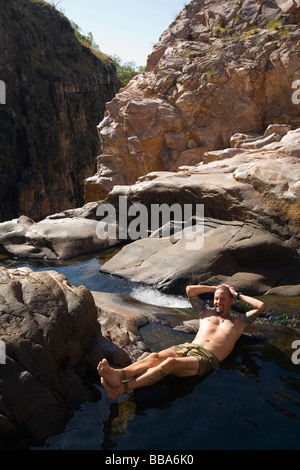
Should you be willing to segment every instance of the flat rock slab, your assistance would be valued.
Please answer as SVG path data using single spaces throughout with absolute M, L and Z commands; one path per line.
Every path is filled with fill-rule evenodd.
M 126 246 L 111 259 L 102 266 L 101 271 L 113 274 L 139 282 L 155 286 L 166 293 L 184 294 L 186 284 L 204 283 L 219 284 L 224 282 L 232 284 L 237 289 L 252 295 L 259 295 L 264 294 L 270 289 L 283 284 L 294 285 L 294 295 L 300 291 L 300 281 L 295 270 L 298 262 L 293 249 L 285 245 L 278 237 L 247 223 L 206 220 L 204 226 L 204 238 L 195 249 L 187 249 L 187 245 L 191 241 L 186 239 L 184 235 L 177 241 L 171 238 L 151 238 L 138 240 Z
M 3 254 L 20 259 L 46 259 L 50 260 L 75 258 L 75 257 L 103 250 L 112 246 L 116 243 L 116 240 L 103 240 L 97 236 L 97 220 L 80 217 L 48 218 L 36 223 L 23 216 L 17 219 L 0 224 L 0 249 Z

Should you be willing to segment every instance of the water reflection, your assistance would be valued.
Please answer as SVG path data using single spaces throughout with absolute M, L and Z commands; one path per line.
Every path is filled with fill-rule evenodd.
M 105 423 L 102 449 L 136 449 L 183 449 L 298 449 L 300 444 L 298 421 L 299 417 L 299 392 L 292 394 L 288 391 L 280 392 L 283 385 L 279 378 L 278 369 L 262 365 L 256 378 L 247 377 L 247 381 L 234 370 L 219 370 L 198 384 L 189 382 L 189 387 L 184 386 L 185 379 L 181 381 L 181 394 L 175 380 L 172 384 L 172 391 L 168 400 L 158 407 L 136 406 L 134 415 L 130 406 L 128 415 L 124 414 L 128 402 L 121 406 L 123 410 L 122 421 L 123 425 L 120 429 L 120 403 L 112 403 L 109 418 Z M 274 392 L 270 391 L 269 378 L 273 381 Z M 298 386 L 300 381 L 295 377 L 289 377 Z
M 274 325 L 266 314 L 265 323 L 252 330 L 251 335 L 243 335 L 230 356 L 226 359 L 218 370 L 203 379 L 193 378 L 181 379 L 170 377 L 156 386 L 130 396 L 124 395 L 114 402 L 110 401 L 105 390 L 98 384 L 93 385 L 98 393 L 98 399 L 82 405 L 74 414 L 63 433 L 48 438 L 40 448 L 78 450 L 129 449 L 175 449 L 300 449 L 300 365 L 293 364 L 291 358 L 293 351 L 290 347 L 294 339 L 300 340 L 300 330 Z M 103 261 L 103 254 L 51 265 L 43 263 L 27 264 L 33 270 L 45 270 L 52 268 L 66 275 L 70 282 L 76 286 L 83 284 L 91 290 L 131 294 L 135 299 L 146 301 L 149 297 L 159 305 L 170 302 L 168 308 L 175 299 L 158 295 L 153 296 L 153 292 L 112 276 L 98 273 Z M 150 350 L 157 350 L 187 340 L 190 336 L 157 323 L 150 323 L 141 332 Z M 290 315 L 299 317 L 300 299 L 265 299 L 274 320 L 281 323 Z M 1 264 L 11 268 L 26 264 L 8 260 L 2 260 Z M 183 298 L 178 300 L 180 305 L 174 308 L 174 314 L 180 319 L 180 308 L 185 309 Z
M 137 392 L 133 395 L 124 395 L 114 402 L 109 400 L 104 389 L 98 385 L 103 397 L 96 403 L 83 405 L 81 413 L 75 414 L 74 420 L 70 422 L 65 432 L 48 440 L 46 448 L 79 448 L 105 450 L 176 449 L 186 450 L 191 449 L 299 449 L 300 445 L 300 381 L 299 368 L 292 363 L 287 352 L 295 333 L 291 332 L 290 336 L 286 336 L 285 341 L 281 338 L 280 347 L 276 346 L 276 341 L 254 335 L 242 337 L 232 353 L 223 363 L 219 370 L 202 379 L 169 377 L 159 384 Z M 159 335 L 168 328 L 155 324 L 160 331 L 155 334 L 157 342 Z M 174 337 L 168 340 L 174 342 Z
M 103 450 L 178 449 L 300 449 L 300 382 L 299 369 L 291 363 L 282 351 L 274 353 L 277 348 L 262 341 L 257 344 L 239 344 L 218 370 L 203 379 L 193 378 L 182 379 L 171 377 L 146 392 L 129 396 L 124 395 L 112 403 L 103 388 L 97 384 L 102 396 L 97 403 L 85 403 L 68 424 L 64 433 L 49 438 L 43 447 L 49 449 L 92 449 Z M 280 365 L 271 361 L 276 357 L 281 357 Z
M 300 431 L 299 427 L 300 409 L 300 380 L 299 369 L 285 352 L 295 334 L 291 332 L 285 339 L 285 348 L 280 348 L 268 340 L 255 336 L 243 336 L 231 354 L 222 364 L 219 370 L 205 378 L 183 378 L 169 377 L 160 384 L 137 392 L 126 402 L 112 404 L 108 418 L 104 425 L 103 449 L 264 449 L 300 449 Z M 115 426 L 121 420 L 122 426 Z

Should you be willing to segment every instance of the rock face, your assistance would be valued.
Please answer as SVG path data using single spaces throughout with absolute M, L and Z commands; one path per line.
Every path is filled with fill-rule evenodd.
M 226 283 L 233 285 L 236 289 L 251 295 L 263 295 L 273 289 L 272 293 L 276 293 L 276 287 L 289 286 L 291 295 L 300 295 L 299 260 L 294 251 L 283 243 L 279 238 L 250 224 L 238 222 L 223 222 L 211 219 L 205 219 L 203 246 L 193 250 L 186 248 L 190 240 L 183 235 L 178 241 L 166 238 L 149 238 L 136 241 L 125 247 L 101 268 L 102 272 L 110 273 L 147 284 L 154 285 L 159 289 L 167 293 L 184 294 L 186 285 L 200 283 L 211 285 Z
M 298 1 L 264 1 L 244 0 L 240 2 L 220 0 L 194 0 L 187 5 L 167 31 L 163 33 L 148 60 L 146 72 L 138 76 L 107 105 L 106 116 L 98 127 L 102 148 L 98 161 L 97 173 L 86 181 L 86 201 L 101 199 L 117 184 L 132 184 L 141 176 L 153 171 L 161 170 L 176 171 L 180 165 L 193 165 L 202 161 L 204 152 L 227 148 L 233 133 L 263 133 L 270 124 L 286 124 L 295 128 L 300 125 L 299 106 L 292 98 L 297 91 L 291 87 L 299 77 L 299 52 L 300 36 L 298 24 L 300 17 L 300 6 Z
M 0 31 L 2 45 L 0 61 L 0 80 L 6 84 L 6 104 L 0 104 L 0 221 L 9 220 L 24 214 L 37 220 L 59 211 L 83 205 L 83 180 L 95 172 L 95 159 L 99 152 L 99 141 L 96 127 L 103 116 L 106 102 L 112 99 L 117 90 L 117 78 L 115 66 L 106 55 L 96 55 L 78 41 L 69 21 L 53 7 L 44 1 L 22 0 L 3 0 L 1 4 Z
M 102 147 L 97 174 L 86 181 L 87 200 L 105 198 L 118 209 L 120 196 L 128 198 L 128 206 L 140 203 L 149 211 L 154 204 L 179 205 L 183 209 L 185 205 L 204 204 L 204 244 L 193 251 L 187 251 L 185 234 L 178 240 L 171 236 L 159 238 L 143 238 L 124 248 L 118 255 L 103 266 L 102 270 L 157 286 L 169 292 L 183 293 L 187 283 L 200 281 L 210 283 L 228 282 L 252 294 L 273 293 L 299 294 L 299 245 L 300 223 L 299 163 L 300 148 L 299 135 L 299 35 L 300 5 L 298 1 L 264 1 L 244 0 L 240 2 L 194 0 L 187 5 L 174 22 L 162 35 L 148 59 L 146 72 L 132 80 L 107 106 L 105 118 L 98 126 Z
M 97 362 L 105 356 L 114 363 L 126 365 L 129 361 L 128 355 L 101 335 L 100 325 L 97 320 L 97 311 L 92 294 L 83 286 L 76 288 L 70 284 L 65 277 L 54 271 L 42 272 L 32 272 L 28 267 L 11 270 L 0 268 L 0 337 L 6 348 L 6 364 L 0 363 L 0 446 L 15 443 L 21 436 L 31 439 L 41 439 L 62 429 L 66 423 L 71 410 L 90 398 L 90 393 L 82 378 L 91 363 L 95 372 Z
M 101 251 L 112 246 L 117 243 L 117 240 L 101 239 L 97 234 L 97 223 L 96 214 L 97 204 L 88 204 L 80 208 L 67 211 L 52 215 L 41 221 L 36 223 L 31 219 L 25 216 L 20 217 L 0 224 L 0 253 L 20 259 L 46 259 L 50 260 L 63 259 L 68 259 L 83 255 Z
M 92 292 L 98 311 L 98 320 L 101 326 L 101 331 L 103 336 L 110 340 L 122 350 L 126 352 L 132 361 L 134 361 L 141 357 L 143 353 L 147 352 L 147 347 L 139 331 L 141 328 L 151 322 L 158 322 L 173 327 L 178 324 L 173 316 L 174 310 L 164 307 L 147 304 L 130 296 L 114 293 Z
M 175 293 L 184 293 L 186 284 L 199 282 L 216 284 L 226 282 L 250 294 L 281 293 L 300 295 L 299 261 L 300 209 L 299 178 L 299 130 L 288 131 L 279 125 L 268 129 L 265 134 L 256 138 L 244 135 L 234 135 L 232 139 L 233 148 L 205 153 L 204 158 L 205 164 L 189 167 L 183 167 L 177 172 L 153 172 L 141 178 L 133 186 L 116 186 L 106 199 L 117 206 L 121 197 L 126 197 L 129 206 L 139 201 L 151 216 L 151 207 L 156 204 L 162 208 L 164 203 L 170 208 L 176 203 L 184 216 L 185 206 L 204 205 L 203 236 L 195 246 L 190 248 L 188 234 L 179 226 L 177 235 L 165 236 L 163 230 L 160 239 L 154 231 L 149 238 L 145 237 L 124 248 L 102 267 L 103 271 L 115 274 L 149 284 L 153 284 L 165 291 Z
M 148 323 L 148 319 L 143 310 L 146 310 L 145 306 L 140 302 L 134 300 L 127 296 L 100 292 L 92 292 L 98 311 L 98 316 L 101 327 L 102 334 L 123 350 L 127 351 L 133 361 L 142 355 L 146 348 L 139 332 L 140 328 Z M 153 311 L 156 311 L 154 306 L 150 313 L 153 318 Z
M 165 236 L 162 226 L 162 238 L 156 239 L 153 232 L 149 240 L 142 239 L 121 251 L 117 258 L 104 265 L 103 270 L 157 285 L 171 292 L 182 293 L 185 283 L 196 279 L 205 282 L 235 282 L 235 286 L 247 286 L 251 293 L 281 292 L 299 294 L 299 245 L 300 221 L 299 164 L 300 146 L 298 89 L 299 65 L 299 4 L 295 1 L 266 2 L 247 0 L 238 3 L 212 0 L 193 0 L 161 37 L 149 58 L 146 72 L 137 77 L 108 104 L 105 118 L 99 125 L 102 153 L 98 160 L 98 173 L 86 183 L 86 193 L 89 199 L 100 201 L 100 205 L 111 204 L 118 214 L 124 210 L 119 207 L 120 196 L 128 199 L 128 207 L 140 202 L 148 212 L 155 205 L 204 205 L 205 244 L 188 254 L 184 241 Z M 0 245 L 2 253 L 21 258 L 68 258 L 102 249 L 117 243 L 119 239 L 102 239 L 97 236 L 97 203 L 90 202 L 82 208 L 54 215 L 37 223 L 20 218 L 0 225 Z

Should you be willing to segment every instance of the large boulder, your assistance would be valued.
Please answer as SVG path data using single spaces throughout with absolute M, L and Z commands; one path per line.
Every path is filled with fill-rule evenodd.
M 191 241 L 191 237 L 185 229 L 175 237 L 149 238 L 138 240 L 126 246 L 101 267 L 101 271 L 131 279 L 135 281 L 155 286 L 164 292 L 180 294 L 184 294 L 186 284 L 206 283 L 215 285 L 225 282 L 233 285 L 236 289 L 252 295 L 262 295 L 275 286 L 293 285 L 292 293 L 300 296 L 299 260 L 294 249 L 286 245 L 276 236 L 250 223 L 244 223 L 236 221 L 222 221 L 210 219 L 205 219 L 203 231 L 203 237 L 195 238 L 194 247 Z
M 6 446 L 22 437 L 26 439 L 41 439 L 62 429 L 66 423 L 72 410 L 91 397 L 89 389 L 84 382 L 84 378 L 90 369 L 96 370 L 96 363 L 105 356 L 115 364 L 128 364 L 129 356 L 101 335 L 101 330 L 97 318 L 97 311 L 92 294 L 83 286 L 77 288 L 69 284 L 66 278 L 54 271 L 42 272 L 34 272 L 27 268 L 8 270 L 0 267 L 0 333 L 1 345 L 5 345 L 6 356 L 4 362 L 1 354 L 0 377 L 0 443 Z
M 0 252 L 5 255 L 20 259 L 46 259 L 50 260 L 75 258 L 75 257 L 100 251 L 110 247 L 117 243 L 117 240 L 101 239 L 97 234 L 97 227 L 96 212 L 97 204 L 88 204 L 80 208 L 52 215 L 39 222 L 35 222 L 31 219 L 25 216 L 20 217 L 0 224 Z

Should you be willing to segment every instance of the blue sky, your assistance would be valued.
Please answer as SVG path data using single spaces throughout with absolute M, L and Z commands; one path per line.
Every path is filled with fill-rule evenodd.
M 146 64 L 147 56 L 152 50 L 154 44 L 158 41 L 160 36 L 175 19 L 178 14 L 190 0 L 75 0 L 61 0 L 57 7 L 69 20 L 73 20 L 81 28 L 83 35 L 92 32 L 95 41 L 103 53 L 119 56 L 123 62 L 134 61 L 138 66 Z M 53 4 L 52 0 L 47 1 Z M 58 4 L 58 0 L 53 1 Z

